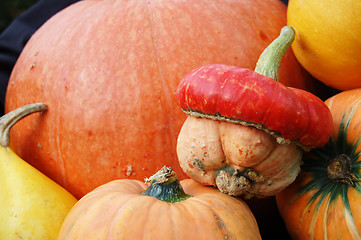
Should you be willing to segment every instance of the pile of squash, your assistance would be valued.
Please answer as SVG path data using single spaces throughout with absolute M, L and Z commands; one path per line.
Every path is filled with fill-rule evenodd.
M 6 95 L 5 114 L 0 120 L 0 134 L 2 161 L 0 182 L 14 187 L 0 194 L 0 202 L 5 210 L 1 214 L 0 239 L 110 239 L 270 239 L 277 235 L 277 239 L 361 239 L 361 208 L 357 206 L 361 195 L 361 88 L 361 19 L 357 16 L 361 11 L 360 1 L 290 0 L 287 8 L 280 0 L 146 1 L 106 0 L 102 1 L 84 0 L 72 5 L 53 16 L 33 35 L 21 54 L 12 72 Z M 6 161 L 12 162 L 13 170 L 8 170 Z M 43 198 L 48 187 L 50 198 Z M 22 212 L 21 203 L 29 207 Z M 53 227 L 44 227 L 46 222 Z

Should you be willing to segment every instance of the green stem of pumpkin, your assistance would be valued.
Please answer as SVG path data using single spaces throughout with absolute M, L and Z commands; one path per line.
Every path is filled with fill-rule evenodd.
M 0 118 L 0 145 L 5 148 L 7 148 L 9 144 L 10 137 L 9 136 L 11 127 L 15 124 L 20 120 L 30 114 L 33 113 L 47 110 L 47 108 L 45 104 L 41 103 L 33 103 L 35 104 L 30 104 L 16 109 L 4 115 Z
M 192 196 L 186 194 L 183 189 L 173 169 L 169 167 L 164 167 L 154 175 L 145 181 L 150 182 L 150 186 L 142 193 L 143 196 L 147 196 L 154 197 L 162 201 L 171 203 L 178 202 L 185 200 Z
M 263 51 L 263 52 L 258 60 L 255 70 L 258 73 L 272 78 L 278 82 L 278 72 L 280 63 L 282 58 L 291 46 L 294 40 L 295 36 L 295 31 L 292 27 L 286 26 L 282 28 L 280 35 Z

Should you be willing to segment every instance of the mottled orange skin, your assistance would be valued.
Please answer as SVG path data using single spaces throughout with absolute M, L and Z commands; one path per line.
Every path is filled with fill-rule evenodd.
M 16 153 L 79 198 L 96 187 L 111 180 L 122 178 L 143 179 L 165 165 L 170 166 L 178 173 L 180 179 L 187 177 L 182 171 L 176 159 L 176 140 L 180 129 L 186 117 L 179 108 L 175 95 L 180 80 L 192 69 L 208 63 L 220 63 L 244 67 L 253 69 L 261 52 L 278 35 L 281 28 L 286 25 L 286 6 L 278 0 L 266 0 L 250 1 L 246 0 L 228 1 L 221 0 L 183 1 L 168 0 L 164 1 L 87 0 L 79 2 L 58 13 L 41 27 L 32 37 L 20 56 L 11 76 L 6 98 L 6 112 L 33 102 L 44 102 L 48 107 L 48 112 L 39 120 L 29 117 L 13 128 L 11 135 L 12 147 Z M 280 69 L 280 81 L 288 86 L 306 89 L 313 83 L 305 80 L 305 74 L 290 50 L 283 59 Z
M 221 193 L 216 188 L 206 187 L 190 179 L 182 180 L 181 184 L 185 192 L 192 197 L 177 203 L 167 203 L 152 197 L 139 195 L 146 189 L 147 185 L 140 181 L 123 179 L 107 183 L 84 196 L 73 208 L 65 220 L 59 235 L 59 240 L 85 239 L 90 240 L 95 239 L 100 240 L 111 239 L 115 240 L 128 239 L 155 239 L 184 240 L 193 239 L 206 240 L 231 239 L 246 240 L 261 239 L 257 224 L 252 213 L 246 204 L 242 201 Z
M 361 89 L 356 89 L 352 90 L 344 91 L 338 94 L 331 97 L 325 101 L 326 104 L 329 108 L 332 114 L 333 120 L 333 131 L 332 136 L 335 140 L 339 132 L 339 125 L 342 119 L 346 119 L 351 118 L 349 129 L 352 130 L 347 132 L 347 142 L 351 143 L 355 143 L 360 137 L 361 133 Z M 356 151 L 361 151 L 361 145 L 358 145 Z

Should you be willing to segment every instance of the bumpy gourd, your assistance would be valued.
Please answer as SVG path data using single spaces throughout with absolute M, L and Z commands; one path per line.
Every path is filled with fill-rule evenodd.
M 291 47 L 295 34 L 293 28 L 284 26 L 279 37 L 268 46 L 262 54 L 257 64 L 255 71 L 239 67 L 217 64 L 212 64 L 200 67 L 187 74 L 179 84 L 177 95 L 181 107 L 189 116 L 185 122 L 178 137 L 177 152 L 181 167 L 188 176 L 202 183 L 216 186 L 222 191 L 233 195 L 260 196 L 258 197 L 274 195 L 293 182 L 299 172 L 303 150 L 307 151 L 315 147 L 320 147 L 327 143 L 332 131 L 332 119 L 328 108 L 319 98 L 308 92 L 298 89 L 285 86 L 277 81 L 279 64 L 285 52 Z

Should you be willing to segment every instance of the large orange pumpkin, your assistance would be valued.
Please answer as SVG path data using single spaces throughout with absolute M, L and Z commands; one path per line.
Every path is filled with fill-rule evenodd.
M 312 151 L 305 157 L 301 172 L 294 183 L 276 196 L 277 203 L 281 214 L 288 230 L 293 239 L 311 239 L 315 240 L 328 239 L 336 240 L 351 239 L 361 239 L 361 161 L 361 89 L 354 89 L 341 92 L 325 101 L 331 112 L 333 117 L 333 133 L 329 143 L 325 145 L 322 149 L 316 149 Z
M 40 123 L 30 117 L 12 129 L 12 148 L 22 157 L 78 197 L 106 182 L 119 178 L 143 179 L 165 165 L 171 166 L 179 175 L 180 179 L 185 177 L 176 160 L 176 141 L 178 133 L 186 116 L 178 107 L 175 94 L 179 82 L 185 74 L 196 67 L 209 63 L 220 63 L 245 67 L 253 69 L 262 50 L 278 35 L 280 30 L 286 23 L 286 7 L 278 0 L 260 0 L 256 1 L 240 0 L 165 1 L 85 0 L 72 5 L 51 18 L 32 37 L 21 54 L 10 78 L 6 99 L 6 112 L 29 103 L 41 101 L 47 104 L 49 111 Z M 297 62 L 292 52 L 288 52 L 281 63 L 280 82 L 290 86 L 306 89 L 309 83 L 305 81 L 304 72 Z

